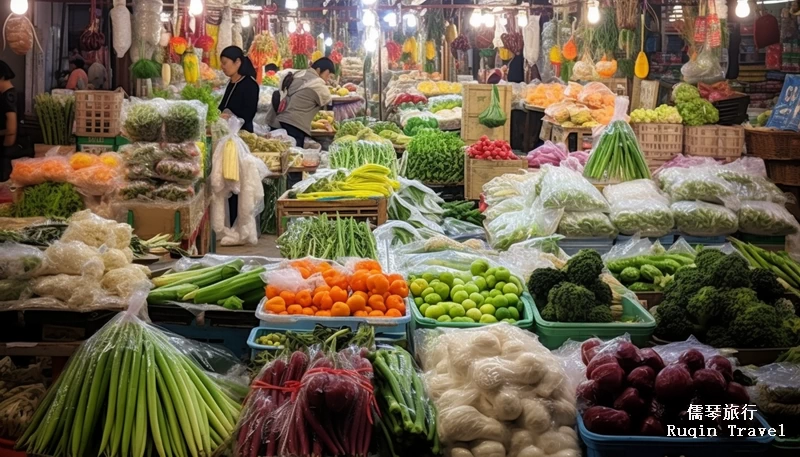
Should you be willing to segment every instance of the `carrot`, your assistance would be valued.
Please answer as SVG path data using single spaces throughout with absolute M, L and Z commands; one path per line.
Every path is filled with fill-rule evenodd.
M 275 313 L 279 313 L 286 310 L 286 304 L 283 298 L 279 297 L 274 297 L 270 299 L 266 302 L 265 307 L 268 312 Z
M 305 307 L 303 308 L 302 309 L 302 314 L 305 315 L 310 315 L 308 316 L 314 315 L 315 312 L 312 307 Z
M 400 279 L 392 282 L 389 288 L 389 290 L 393 295 L 397 295 L 403 298 L 408 297 L 408 288 L 407 284 L 405 280 Z
M 347 291 L 342 289 L 338 286 L 333 286 L 330 292 L 331 299 L 335 302 L 345 302 L 347 299 Z
M 381 295 L 385 293 L 389 290 L 390 285 L 388 279 L 382 274 L 371 274 L 367 279 L 367 286 L 372 294 L 377 294 Z
M 369 313 L 370 318 L 371 317 L 384 317 L 384 313 L 383 311 L 375 310 Z
M 303 310 L 302 306 L 297 304 L 293 304 L 295 305 L 291 305 L 286 309 L 289 314 L 302 314 Z
M 346 302 L 351 312 L 362 311 L 366 308 L 366 301 L 363 296 L 354 294 L 348 298 Z
M 350 309 L 345 303 L 341 302 L 337 302 L 333 304 L 330 312 L 332 316 L 350 316 Z
M 302 290 L 295 295 L 295 299 L 296 303 L 303 307 L 311 306 L 312 302 L 312 298 L 311 294 L 309 290 Z
M 397 309 L 388 309 L 385 315 L 387 317 L 403 317 L 403 314 Z
M 285 291 L 280 292 L 280 296 L 285 302 L 287 306 L 289 306 L 295 304 L 295 295 L 293 292 Z
M 371 295 L 368 302 L 370 307 L 374 310 L 383 312 L 387 309 L 384 303 L 383 297 L 380 295 Z

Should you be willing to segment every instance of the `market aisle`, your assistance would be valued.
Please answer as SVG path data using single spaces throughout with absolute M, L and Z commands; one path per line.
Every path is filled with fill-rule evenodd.
M 281 257 L 278 249 L 276 245 L 276 235 L 261 235 L 257 245 L 239 246 L 221 246 L 218 242 L 217 249 L 217 254 L 235 256 L 254 255 L 278 258 Z

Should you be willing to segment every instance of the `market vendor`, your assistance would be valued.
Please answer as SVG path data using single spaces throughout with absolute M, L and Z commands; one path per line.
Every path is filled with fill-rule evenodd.
M 330 76 L 335 73 L 335 66 L 329 58 L 323 57 L 318 59 L 311 65 L 311 69 L 285 75 L 279 86 L 281 90 L 273 92 L 272 107 L 268 114 L 268 118 L 272 127 L 285 129 L 289 135 L 295 139 L 297 146 L 302 148 L 306 137 L 310 135 L 311 122 L 317 113 L 331 101 L 331 96 L 327 83 Z
M 73 90 L 84 90 L 88 88 L 88 83 L 89 81 L 88 76 L 84 69 L 85 63 L 83 59 L 79 57 L 77 57 L 70 61 L 70 74 L 66 85 L 66 89 Z
M 253 133 L 253 119 L 257 111 L 259 95 L 259 86 L 255 79 L 256 72 L 250 59 L 244 55 L 243 50 L 236 46 L 229 46 L 222 51 L 220 59 L 222 70 L 230 79 L 219 106 L 220 111 L 228 110 L 234 115 L 245 121 L 241 129 Z
M 0 183 L 8 180 L 12 169 L 11 162 L 12 160 L 28 156 L 32 156 L 32 151 L 28 151 L 21 146 L 18 141 L 17 93 L 12 83 L 15 74 L 6 62 L 0 60 L 0 135 L 2 136 L 3 146 L 0 152 Z

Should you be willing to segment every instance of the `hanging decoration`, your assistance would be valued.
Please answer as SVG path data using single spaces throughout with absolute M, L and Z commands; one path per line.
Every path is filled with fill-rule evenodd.
M 183 55 L 183 63 L 184 77 L 187 84 L 194 84 L 198 82 L 200 70 L 199 65 L 199 60 L 194 49 L 190 46 Z
M 248 51 L 248 56 L 256 69 L 256 80 L 260 85 L 263 81 L 263 67 L 268 63 L 276 63 L 280 62 L 280 54 L 277 41 L 269 30 L 269 15 L 274 12 L 274 8 L 263 7 L 255 21 L 254 28 L 255 36 Z
M 429 40 L 425 42 L 425 60 L 424 71 L 427 73 L 431 73 L 435 72 L 436 68 L 435 62 L 436 54 L 436 48 L 433 40 Z
M 103 33 L 99 31 L 98 22 L 96 15 L 96 0 L 91 0 L 90 7 L 90 21 L 89 25 L 80 36 L 80 41 L 81 49 L 85 51 L 96 51 L 102 48 L 105 42 L 105 37 Z
M 290 34 L 289 39 L 289 44 L 293 57 L 293 68 L 298 69 L 304 69 L 308 68 L 308 59 L 314 51 L 315 43 L 313 36 L 302 28 L 300 28 L 294 33 Z
M 203 51 L 203 62 L 207 64 L 209 63 L 209 53 L 214 47 L 214 39 L 206 33 L 206 28 L 205 13 L 202 13 L 195 17 L 196 23 L 196 31 L 193 45 Z
M 224 49 L 232 45 L 233 44 L 232 27 L 233 26 L 232 11 L 229 6 L 225 6 L 222 12 L 217 41 L 218 45 L 217 50 L 221 52 Z M 250 14 L 246 12 L 242 14 Z
M 402 49 L 402 53 L 401 60 L 403 61 L 405 69 L 412 69 L 416 67 L 417 63 L 418 51 L 416 37 L 412 36 L 407 38 L 404 42 Z
M 33 26 L 29 19 L 25 16 L 12 13 L 8 15 L 3 27 L 3 35 L 4 41 L 3 50 L 8 46 L 16 55 L 25 55 L 32 49 L 34 41 L 40 51 L 42 50 Z
M 385 45 L 387 52 L 387 56 L 391 64 L 396 64 L 402 56 L 402 47 L 398 44 L 392 40 L 388 40 Z
M 131 46 L 132 42 L 131 17 L 130 12 L 127 7 L 124 0 L 114 0 L 114 6 L 110 12 L 110 15 L 112 23 L 113 45 L 117 58 L 122 58 L 127 53 Z

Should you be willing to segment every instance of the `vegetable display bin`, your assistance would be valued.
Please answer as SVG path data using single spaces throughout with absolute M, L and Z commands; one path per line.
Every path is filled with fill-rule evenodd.
M 593 238 L 577 239 L 565 238 L 557 242 L 559 246 L 567 255 L 572 256 L 582 249 L 591 249 L 596 251 L 602 255 L 608 252 L 612 249 L 614 243 L 614 239 L 604 238 Z
M 273 333 L 282 333 L 287 330 L 280 328 L 258 327 L 254 327 L 250 333 L 247 343 L 251 350 L 251 360 L 254 360 L 259 353 L 264 351 L 275 352 L 280 349 L 276 346 L 271 346 L 259 344 L 256 342 L 259 337 Z M 403 342 L 407 336 L 405 333 L 376 333 L 375 341 L 376 345 L 381 344 L 386 344 L 391 345 L 396 344 L 400 346 L 407 346 Z
M 552 350 L 561 346 L 566 340 L 581 341 L 594 337 L 609 339 L 628 333 L 632 343 L 640 347 L 647 347 L 656 326 L 655 319 L 641 304 L 624 296 L 622 300 L 623 312 L 623 318 L 636 318 L 641 322 L 629 323 L 620 322 L 608 323 L 573 323 L 551 322 L 545 321 L 541 316 L 535 304 L 532 305 L 535 326 L 533 330 L 539 337 L 539 341 L 547 348 Z
M 769 436 L 741 438 L 731 438 L 723 437 L 711 438 L 636 436 L 624 436 L 602 435 L 587 430 L 580 414 L 578 420 L 578 430 L 580 438 L 586 446 L 585 457 L 658 457 L 671 456 L 694 457 L 705 457 L 710 455 L 731 456 L 766 456 L 769 449 L 774 437 Z M 761 427 L 769 428 L 769 424 L 758 414 L 754 414 Z
M 519 174 L 521 170 L 527 170 L 528 166 L 527 159 L 509 160 L 490 160 L 476 159 L 465 156 L 464 195 L 466 200 L 478 200 L 482 192 L 483 185 L 495 178 L 507 174 Z
M 750 365 L 763 366 L 775 362 L 779 356 L 790 349 L 789 346 L 784 348 L 721 348 L 726 354 L 737 359 L 739 366 Z M 665 345 L 673 342 L 664 340 L 654 336 L 650 340 L 657 345 Z
M 429 318 L 424 317 L 414 303 L 410 294 L 407 300 L 406 307 L 411 309 L 414 317 L 413 322 L 415 328 L 420 328 L 431 329 L 440 327 L 451 328 L 469 328 L 482 327 L 489 324 L 474 322 L 442 322 Z M 526 291 L 521 297 L 523 308 L 521 319 L 512 325 L 524 329 L 530 329 L 533 324 L 533 299 Z
M 368 324 L 374 327 L 376 334 L 388 333 L 405 334 L 407 325 L 411 320 L 411 312 L 407 304 L 406 309 L 406 316 L 394 318 L 380 317 L 327 317 L 300 315 L 278 315 L 265 312 L 266 297 L 264 297 L 257 307 L 255 314 L 261 322 L 260 327 L 266 327 L 274 329 L 309 331 L 313 330 L 316 324 L 332 328 L 348 327 L 355 331 L 362 324 Z

